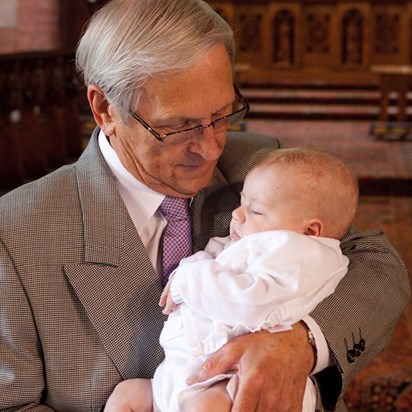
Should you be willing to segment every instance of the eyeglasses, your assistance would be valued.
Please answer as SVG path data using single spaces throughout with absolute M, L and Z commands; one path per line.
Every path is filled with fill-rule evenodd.
M 206 128 L 213 127 L 215 132 L 222 132 L 227 130 L 231 126 L 242 120 L 250 109 L 250 105 L 241 94 L 234 84 L 234 89 L 236 96 L 235 102 L 233 103 L 235 110 L 229 114 L 216 119 L 207 125 L 199 125 L 186 129 L 162 134 L 154 130 L 150 125 L 134 112 L 130 109 L 129 114 L 136 120 L 159 141 L 171 145 L 177 145 L 190 142 L 201 136 Z

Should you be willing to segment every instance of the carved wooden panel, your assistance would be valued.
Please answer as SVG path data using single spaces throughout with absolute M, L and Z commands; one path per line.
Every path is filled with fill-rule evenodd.
M 344 65 L 362 65 L 364 61 L 364 49 L 365 27 L 365 17 L 359 10 L 353 9 L 345 13 L 343 16 L 341 29 L 342 33 L 342 41 L 340 46 L 341 50 L 341 63 Z
M 412 64 L 412 0 L 297 0 L 293 1 L 279 0 L 254 1 L 238 0 L 210 0 L 209 3 L 220 9 L 226 11 L 227 19 L 234 26 L 240 52 L 238 58 L 239 62 L 250 66 L 249 73 L 243 71 L 241 76 L 253 78 L 256 72 L 260 78 L 277 79 L 280 73 L 289 76 L 305 71 L 309 73 L 319 72 L 319 76 L 329 73 L 339 76 L 358 74 L 373 80 L 377 77 L 370 72 L 370 66 L 378 64 Z
M 300 41 L 301 35 L 301 10 L 298 6 L 298 3 L 284 2 L 271 3 L 267 9 L 266 20 L 270 30 L 268 38 L 264 40 L 265 47 L 271 51 L 267 62 L 269 66 L 275 69 L 286 70 L 300 66 L 301 62 L 301 45 Z
M 400 20 L 401 18 L 399 13 L 391 13 L 385 10 L 377 11 L 374 17 L 374 53 L 386 55 L 395 54 L 399 53 L 400 25 Z
M 307 54 L 318 55 L 326 55 L 330 53 L 331 35 L 331 17 L 330 13 L 318 11 L 310 11 L 305 17 L 305 51 Z
M 281 9 L 274 15 L 273 24 L 273 62 L 277 65 L 286 67 L 293 66 L 296 61 L 296 28 L 297 24 L 296 17 L 291 10 L 285 9 Z
M 406 42 L 406 38 L 403 33 L 403 28 L 406 22 L 405 8 L 401 6 L 377 6 L 372 9 L 372 29 L 371 58 L 373 63 L 380 64 L 401 64 L 404 60 L 403 55 Z
M 262 52 L 263 24 L 263 14 L 259 10 L 251 9 L 246 9 L 242 12 L 241 10 L 237 15 L 237 21 L 239 25 L 238 38 L 238 47 L 241 52 L 244 53 L 256 54 Z

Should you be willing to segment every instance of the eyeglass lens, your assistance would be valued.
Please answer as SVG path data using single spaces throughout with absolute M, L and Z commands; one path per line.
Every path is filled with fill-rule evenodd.
M 212 126 L 215 132 L 220 132 L 225 131 L 231 126 L 235 124 L 241 120 L 246 114 L 248 110 L 248 106 L 243 106 L 242 108 L 237 110 L 233 113 L 229 115 L 225 116 L 214 121 L 207 125 L 200 125 L 191 129 L 183 131 L 174 132 L 167 134 L 164 138 L 164 143 L 171 145 L 181 144 L 193 140 L 203 134 L 204 130 Z

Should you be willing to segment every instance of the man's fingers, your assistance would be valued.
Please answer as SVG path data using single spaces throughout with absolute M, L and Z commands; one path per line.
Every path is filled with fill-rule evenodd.
M 226 373 L 230 371 L 237 371 L 238 365 L 239 356 L 228 347 L 233 346 L 228 343 L 218 351 L 212 355 L 204 362 L 197 375 L 191 375 L 187 380 L 187 384 L 191 385 L 195 383 L 204 381 L 216 375 Z

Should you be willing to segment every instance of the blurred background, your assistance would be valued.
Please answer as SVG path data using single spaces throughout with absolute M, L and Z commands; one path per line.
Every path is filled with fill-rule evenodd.
M 412 64 L 412 0 L 290 0 L 286 1 L 264 0 L 216 0 L 208 2 L 233 26 L 238 46 L 236 70 L 238 86 L 251 105 L 251 111 L 240 127 L 245 130 L 279 137 L 286 146 L 307 145 L 323 147 L 346 161 L 359 177 L 361 193 L 360 204 L 355 223 L 358 228 L 379 228 L 385 231 L 404 259 L 411 274 L 412 268 L 412 110 L 411 106 Z M 83 149 L 94 126 L 85 97 L 85 90 L 74 68 L 74 51 L 83 28 L 94 11 L 106 2 L 101 0 L 0 0 L 0 195 L 76 159 Z M 359 374 L 345 395 L 351 411 L 412 411 L 412 304 L 408 305 L 397 328 L 391 346 Z

